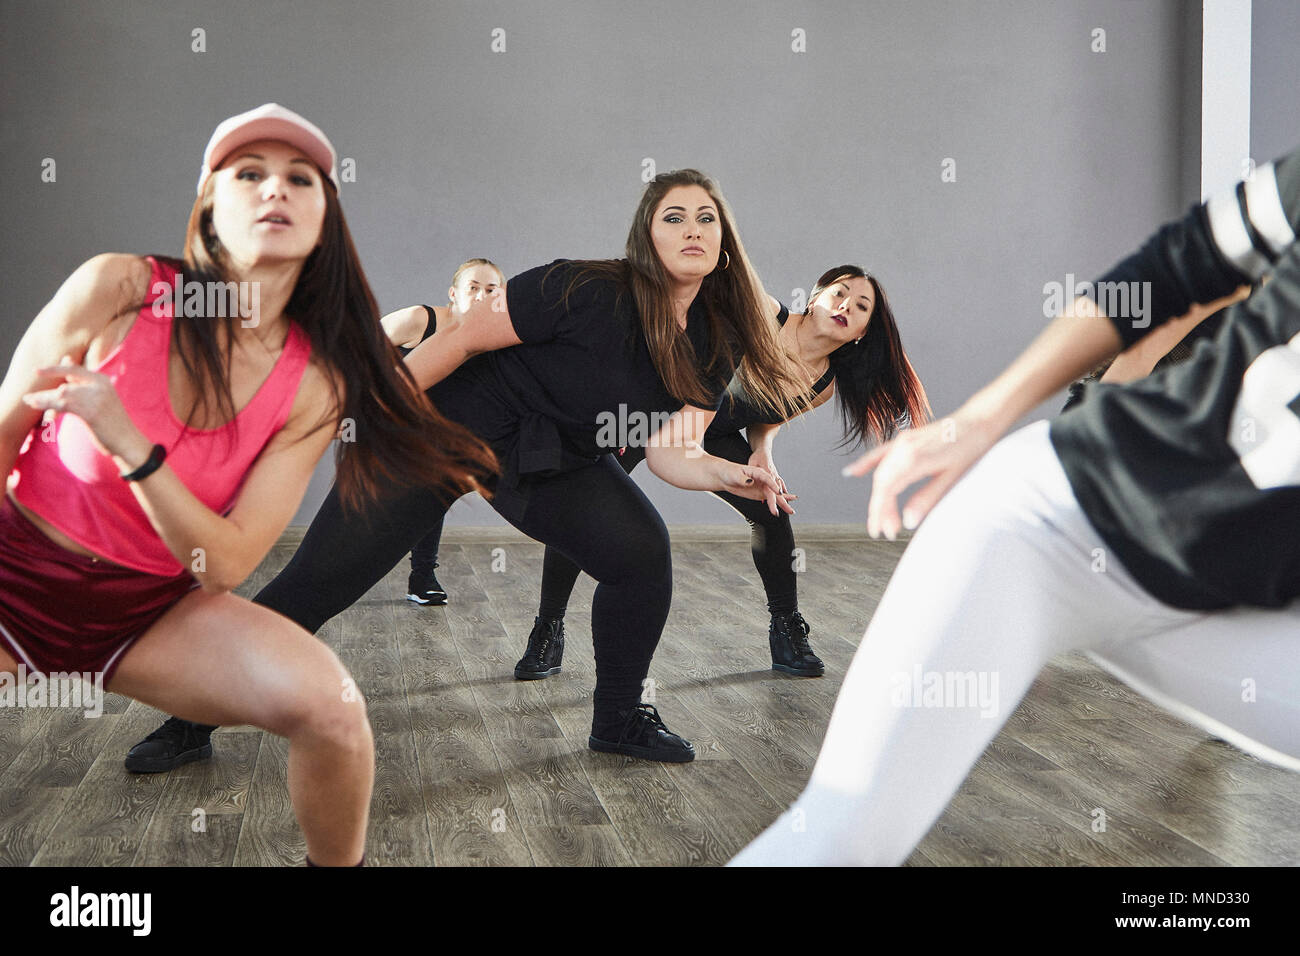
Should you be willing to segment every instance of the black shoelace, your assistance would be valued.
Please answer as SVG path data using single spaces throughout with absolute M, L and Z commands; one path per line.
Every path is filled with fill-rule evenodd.
M 557 629 L 552 623 L 538 623 L 532 632 L 525 655 L 525 659 L 540 662 L 543 658 L 552 641 L 554 633 Z
M 630 732 L 638 731 L 652 735 L 658 730 L 662 730 L 666 733 L 671 733 L 660 717 L 655 706 L 644 703 L 638 703 L 631 711 L 625 732 L 625 737 Z
M 412 558 L 412 577 L 421 580 L 427 580 L 434 576 L 434 570 L 440 566 L 438 562 L 427 563 L 421 560 Z
M 799 656 L 814 656 L 807 637 L 810 631 L 810 627 L 798 612 L 794 612 L 788 619 L 789 626 L 787 632 L 792 646 Z

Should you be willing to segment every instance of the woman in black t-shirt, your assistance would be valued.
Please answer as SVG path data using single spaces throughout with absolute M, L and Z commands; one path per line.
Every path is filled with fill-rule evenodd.
M 793 399 L 801 388 L 783 362 L 772 312 L 715 183 L 692 169 L 659 175 L 646 188 L 629 233 L 626 260 L 552 263 L 511 278 L 504 294 L 478 304 L 417 347 L 407 359 L 409 369 L 442 413 L 490 443 L 502 470 L 490 489 L 493 507 L 521 531 L 560 550 L 598 580 L 592 621 L 597 675 L 590 747 L 670 763 L 693 760 L 694 747 L 667 729 L 654 707 L 639 703 L 644 679 L 669 610 L 672 580 L 667 531 L 651 503 L 609 455 L 632 435 L 648 436 L 647 462 L 657 475 L 682 488 L 728 492 L 765 501 L 769 510 L 790 509 L 775 478 L 762 468 L 709 456 L 698 446 L 742 354 L 741 376 L 756 401 L 773 408 Z M 363 515 L 345 514 L 333 492 L 327 497 L 293 560 L 256 599 L 314 631 L 377 583 L 445 512 L 449 502 L 431 490 L 395 496 Z
M 793 366 L 808 385 L 797 404 L 781 412 L 767 410 L 750 398 L 740 380 L 733 380 L 725 400 L 706 432 L 703 447 L 711 455 L 764 468 L 785 488 L 772 460 L 773 441 L 781 423 L 823 404 L 836 394 L 844 430 L 843 444 L 888 440 L 901 426 L 924 424 L 930 412 L 924 389 L 905 354 L 886 295 L 876 279 L 857 266 L 847 265 L 827 270 L 814 285 L 806 311 L 787 320 L 788 312 L 773 300 L 782 327 L 780 338 Z M 794 538 L 788 513 L 772 514 L 758 502 L 723 492 L 714 492 L 750 522 L 752 555 L 766 592 L 770 616 L 769 643 L 773 669 L 797 676 L 821 676 L 825 668 L 808 643 L 810 628 L 799 612 Z M 565 636 L 563 617 L 580 569 L 556 549 L 547 547 L 543 565 L 541 599 L 527 649 L 514 670 L 517 680 L 542 679 L 561 670 Z M 644 447 L 629 446 L 618 455 L 619 463 L 628 474 L 646 457 Z

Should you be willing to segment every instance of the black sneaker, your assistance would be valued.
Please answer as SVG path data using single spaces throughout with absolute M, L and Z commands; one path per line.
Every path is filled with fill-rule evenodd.
M 417 571 L 413 569 L 408 579 L 408 589 L 407 600 L 420 605 L 442 606 L 448 604 L 448 596 L 437 579 L 433 569 L 439 565 L 434 564 L 432 569 Z
M 811 629 L 798 611 L 786 615 L 773 615 L 769 632 L 769 642 L 772 660 L 772 669 L 797 676 L 815 677 L 824 675 L 824 664 L 813 652 L 806 637 Z
M 593 735 L 589 737 L 589 748 L 601 752 L 616 753 L 648 760 L 663 762 L 682 763 L 693 761 L 696 755 L 693 745 L 667 729 L 654 706 L 642 703 L 638 705 L 629 712 L 621 733 L 616 741 L 601 739 Z
M 527 649 L 515 668 L 514 675 L 517 680 L 530 680 L 541 679 L 561 672 L 561 665 L 564 648 L 564 620 L 544 620 L 537 616 L 529 637 Z
M 168 771 L 186 763 L 211 757 L 214 751 L 209 737 L 216 726 L 197 724 L 175 717 L 170 717 L 163 725 L 131 748 L 125 760 L 125 769 L 135 773 L 155 773 Z

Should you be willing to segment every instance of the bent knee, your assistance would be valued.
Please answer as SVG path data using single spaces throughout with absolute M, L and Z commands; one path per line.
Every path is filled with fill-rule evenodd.
M 291 724 L 291 731 L 287 736 L 317 741 L 339 749 L 358 752 L 373 748 L 373 740 L 364 700 L 354 686 L 350 684 L 342 688 L 314 695 L 303 703 Z
M 365 699 L 354 678 L 340 665 L 329 674 L 314 675 L 286 696 L 276 714 L 274 731 L 289 738 L 309 738 L 349 750 L 373 746 Z
M 619 552 L 608 563 L 608 573 L 597 580 L 610 583 L 625 583 L 635 581 L 651 583 L 671 580 L 672 570 L 670 541 L 666 529 L 661 526 L 657 529 L 653 528 L 639 529 L 637 533 L 626 537 Z

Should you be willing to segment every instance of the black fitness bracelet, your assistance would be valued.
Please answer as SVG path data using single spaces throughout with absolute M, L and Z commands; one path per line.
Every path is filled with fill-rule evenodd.
M 120 477 L 125 481 L 139 481 L 151 475 L 161 467 L 166 457 L 166 449 L 160 444 L 154 444 L 150 454 L 146 461 L 136 469 L 130 472 L 121 474 Z

